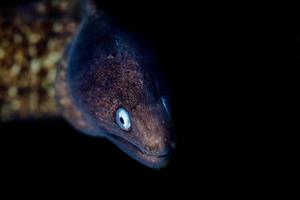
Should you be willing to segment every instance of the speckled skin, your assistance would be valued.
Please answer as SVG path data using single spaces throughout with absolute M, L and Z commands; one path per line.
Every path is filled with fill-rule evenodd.
M 167 95 L 166 90 L 162 89 L 161 79 L 155 58 L 148 45 L 137 36 L 120 28 L 104 14 L 98 10 L 95 5 L 88 1 L 87 10 L 76 34 L 71 43 L 65 43 L 65 52 L 57 64 L 58 68 L 55 84 L 55 95 L 59 109 L 64 117 L 76 128 L 82 132 L 92 136 L 107 138 L 133 158 L 146 166 L 153 168 L 160 168 L 166 165 L 174 145 L 174 134 L 170 117 L 160 98 Z M 115 121 L 116 112 L 119 107 L 125 108 L 129 114 L 132 126 L 129 131 L 123 131 Z
M 94 14 L 86 17 L 80 28 L 79 33 L 75 39 L 70 50 L 69 57 L 70 60 L 67 75 L 71 93 L 74 99 L 74 103 L 83 116 L 84 121 L 92 127 L 86 133 L 97 136 L 103 136 L 109 139 L 134 158 L 147 166 L 155 168 L 159 168 L 165 165 L 168 158 L 174 142 L 172 137 L 171 122 L 167 113 L 160 99 L 163 91 L 160 87 L 159 81 L 157 64 L 153 55 L 143 40 L 141 40 L 114 25 L 111 21 L 101 14 Z M 115 122 L 115 115 L 116 111 L 120 106 L 129 111 L 132 123 L 131 130 L 127 132 L 121 129 Z

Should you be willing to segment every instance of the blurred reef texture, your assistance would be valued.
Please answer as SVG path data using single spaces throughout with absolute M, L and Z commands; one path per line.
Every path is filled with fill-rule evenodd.
M 23 5 L 13 8 L 0 9 L 0 121 L 6 121 L 18 119 L 22 119 L 48 117 L 53 117 L 58 115 L 55 99 L 54 88 L 54 83 L 56 75 L 56 69 L 62 57 L 66 47 L 68 46 L 75 32 L 78 25 L 79 19 L 74 13 L 76 9 L 75 1 L 69 0 L 51 0 L 47 1 L 38 1 L 27 5 Z

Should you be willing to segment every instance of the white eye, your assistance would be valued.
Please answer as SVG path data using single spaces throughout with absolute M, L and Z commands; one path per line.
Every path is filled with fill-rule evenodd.
M 130 117 L 128 113 L 124 108 L 121 107 L 117 110 L 116 115 L 116 120 L 117 124 L 121 127 L 120 128 L 126 131 L 128 131 L 131 127 L 131 122 Z
M 170 118 L 170 109 L 169 105 L 168 98 L 164 96 L 160 97 L 162 103 L 164 107 L 169 118 Z

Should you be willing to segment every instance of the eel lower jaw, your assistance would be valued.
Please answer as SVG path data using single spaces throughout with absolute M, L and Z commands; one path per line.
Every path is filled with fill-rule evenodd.
M 171 148 L 163 152 L 156 153 L 150 152 L 147 151 L 141 148 L 129 141 L 119 136 L 113 135 L 114 134 L 109 134 L 108 133 L 107 138 L 116 145 L 122 150 L 134 159 L 139 162 L 150 168 L 159 169 L 165 166 L 167 163 L 169 159 L 171 151 L 170 150 Z

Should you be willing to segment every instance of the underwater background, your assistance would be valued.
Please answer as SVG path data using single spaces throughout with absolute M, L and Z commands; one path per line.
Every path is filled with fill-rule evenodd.
M 84 198 L 92 193 L 98 198 L 104 198 L 102 194 L 111 190 L 111 197 L 117 195 L 142 198 L 146 196 L 154 198 L 170 198 L 182 195 L 182 199 L 202 198 L 207 199 L 257 197 L 259 192 L 266 192 L 266 198 L 286 188 L 289 192 L 284 195 L 299 195 L 300 189 L 298 156 L 299 158 L 298 132 L 287 130 L 291 126 L 285 126 L 283 130 L 275 128 L 277 124 L 284 126 L 284 122 L 268 125 L 270 118 L 264 113 L 277 113 L 277 104 L 269 112 L 265 110 L 266 105 L 273 105 L 273 98 L 265 100 L 272 87 L 278 88 L 274 80 L 269 81 L 268 77 L 285 82 L 297 85 L 297 72 L 293 73 L 299 63 L 299 17 L 295 17 L 291 26 L 293 30 L 283 36 L 290 51 L 285 51 L 291 60 L 297 60 L 295 68 L 288 68 L 289 63 L 284 62 L 278 67 L 278 59 L 269 48 L 274 50 L 278 43 L 273 28 L 270 34 L 266 27 L 272 20 L 255 19 L 258 15 L 255 7 L 248 13 L 244 8 L 236 9 L 236 4 L 195 2 L 191 1 L 126 1 L 104 0 L 100 2 L 103 9 L 125 27 L 144 36 L 153 46 L 170 89 L 171 114 L 176 131 L 176 148 L 167 166 L 160 170 L 153 170 L 141 165 L 129 157 L 108 141 L 104 139 L 93 138 L 80 133 L 70 126 L 66 121 L 59 117 L 25 120 L 5 120 L 0 122 L 0 154 L 1 178 L 6 187 L 13 188 L 31 188 L 28 192 L 42 191 L 46 195 L 56 189 L 73 194 L 84 191 Z M 8 9 L 35 1 L 15 0 L 0 2 L 0 9 Z M 288 142 L 282 141 L 283 135 L 289 136 Z M 4 88 L 0 86 L 0 95 L 4 95 Z M 283 68 L 292 70 L 284 74 Z M 275 76 L 275 70 L 280 72 Z M 294 122 L 295 118 L 288 122 Z M 272 41 L 267 44 L 268 39 Z
M 159 171 L 150 169 L 141 165 L 128 157 L 111 143 L 104 139 L 90 137 L 80 133 L 73 128 L 64 120 L 56 114 L 56 110 L 53 100 L 52 82 L 43 83 L 44 79 L 34 76 L 21 70 L 18 75 L 11 78 L 16 80 L 10 80 L 6 68 L 1 71 L 1 83 L 6 83 L 0 87 L 1 97 L 1 112 L 0 133 L 1 153 L 4 170 L 16 177 L 20 177 L 24 180 L 35 177 L 43 181 L 49 179 L 64 179 L 71 182 L 82 179 L 99 180 L 99 186 L 105 184 L 105 180 L 113 180 L 118 184 L 124 184 L 128 180 L 138 183 L 150 184 L 153 190 L 173 187 L 180 184 L 179 179 L 188 177 L 189 169 L 194 168 L 195 158 L 191 157 L 194 147 L 187 143 L 183 142 L 182 138 L 188 138 L 195 134 L 190 131 L 185 122 L 177 122 L 181 120 L 188 121 L 190 117 L 176 114 L 186 110 L 184 105 L 191 94 L 183 82 L 186 77 L 185 73 L 191 66 L 189 62 L 191 51 L 184 46 L 187 41 L 187 36 L 191 32 L 186 28 L 190 22 L 182 16 L 181 4 L 165 3 L 148 1 L 144 2 L 130 1 L 99 1 L 102 9 L 109 13 L 116 21 L 130 31 L 139 33 L 149 41 L 157 55 L 163 74 L 166 78 L 170 88 L 172 117 L 178 133 L 178 147 L 167 167 Z M 2 17 L 11 17 L 5 13 L 16 7 L 22 7 L 39 1 L 20 1 L 1 1 L 0 5 L 2 12 Z M 18 84 L 33 79 L 33 86 L 25 89 L 16 88 Z M 21 97 L 29 99 L 35 96 L 33 103 L 23 101 Z M 13 117 L 20 109 L 24 113 L 20 117 Z M 40 85 L 46 85 L 42 91 L 34 89 Z M 49 72 L 40 70 L 41 76 L 48 78 L 44 74 Z M 39 114 L 26 117 L 29 112 Z M 55 68 L 54 64 L 48 66 L 51 70 Z M 64 1 L 51 0 L 57 4 Z M 51 114 L 43 118 L 44 113 Z M 4 27 L 0 32 L 6 33 Z M 7 48 L 2 51 L 9 51 Z M 190 137 L 190 141 L 195 140 Z M 37 95 L 39 100 L 35 99 Z

